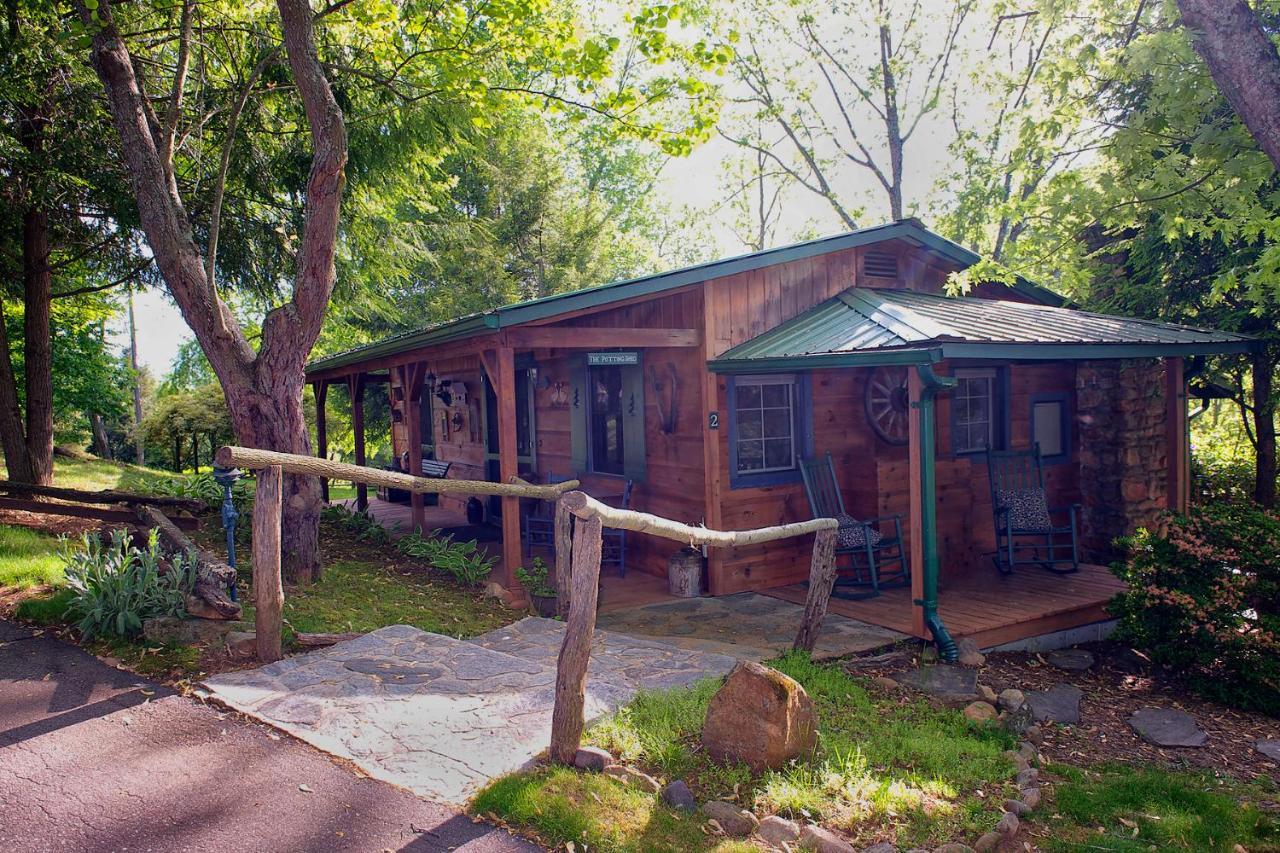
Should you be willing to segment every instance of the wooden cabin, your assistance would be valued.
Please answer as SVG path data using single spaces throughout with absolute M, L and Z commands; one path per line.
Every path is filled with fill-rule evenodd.
M 720 529 L 746 529 L 812 517 L 799 467 L 800 459 L 831 453 L 847 511 L 859 519 L 900 512 L 918 580 L 923 552 L 922 507 L 935 506 L 941 614 L 955 635 L 976 637 L 984 646 L 1097 622 L 1118 584 L 1104 568 L 1114 537 L 1155 521 L 1163 509 L 1184 507 L 1189 495 L 1186 383 L 1202 355 L 1248 350 L 1252 342 L 1235 334 L 1077 311 L 1051 292 L 1028 282 L 980 284 L 963 297 L 946 296 L 946 279 L 979 258 L 910 219 L 858 231 L 512 305 L 401 335 L 316 361 L 307 369 L 320 403 L 319 453 L 324 453 L 324 388 L 331 383 L 385 382 L 392 411 L 393 446 L 407 470 L 419 470 L 423 458 L 450 463 L 449 476 L 506 481 L 515 476 L 538 482 L 577 476 L 586 491 L 608 502 L 632 483 L 631 508 Z M 990 558 L 996 546 L 985 450 L 1041 447 L 1050 505 L 1079 504 L 1084 568 L 1066 577 L 1028 569 L 1000 576 Z M 809 541 L 708 553 L 705 587 L 712 596 L 755 590 L 803 602 Z M 833 611 L 925 637 L 917 586 L 861 601 L 832 601 Z M 659 588 L 675 545 L 665 540 L 633 535 L 627 541 L 627 581 Z M 508 497 L 485 507 L 486 519 L 501 527 L 504 584 L 522 562 L 519 502 Z M 925 447 L 914 416 L 928 372 L 957 381 L 935 401 L 936 441 Z M 934 494 L 924 494 L 919 474 L 926 455 L 935 463 Z M 415 497 L 409 517 L 422 526 L 427 512 Z M 440 510 L 465 511 L 443 497 Z

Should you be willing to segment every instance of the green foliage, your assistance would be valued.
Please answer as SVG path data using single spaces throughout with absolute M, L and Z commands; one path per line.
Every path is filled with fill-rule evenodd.
M 194 587 L 196 567 L 195 557 L 176 558 L 165 573 L 160 572 L 161 557 L 156 530 L 151 532 L 146 550 L 133 546 L 126 531 L 114 530 L 106 544 L 100 537 L 85 534 L 82 548 L 67 551 L 64 558 L 67 585 L 76 595 L 66 612 L 69 617 L 79 619 L 77 627 L 87 640 L 102 635 L 133 637 L 141 633 L 144 619 L 160 616 L 177 616 L 185 612 L 184 596 Z
M 197 474 L 170 476 L 157 483 L 154 488 L 155 492 L 162 495 L 194 499 L 204 502 L 207 511 L 215 512 L 220 510 L 224 499 L 224 490 L 210 471 Z M 232 502 L 243 518 L 251 513 L 255 490 L 254 481 L 241 476 L 232 487 Z
M 1275 713 L 1280 706 L 1280 532 L 1280 517 L 1247 504 L 1214 504 L 1193 510 L 1187 517 L 1170 517 L 1165 532 L 1143 531 L 1126 540 L 1127 560 L 1112 567 L 1128 587 L 1111 605 L 1119 621 L 1116 638 L 1136 644 L 1202 694 L 1236 707 Z
M 169 458 L 171 467 L 176 467 L 178 460 L 189 461 L 193 440 L 203 440 L 209 449 L 206 463 L 216 446 L 231 440 L 233 432 L 221 387 L 216 383 L 189 390 L 178 391 L 157 397 L 141 421 L 140 428 L 149 448 L 148 453 L 153 458 Z
M 60 543 L 55 537 L 27 528 L 0 524 L 0 589 L 7 588 L 25 589 L 35 586 L 60 584 L 63 579 L 63 564 Z
M 331 504 L 322 509 L 322 520 L 339 526 L 344 535 L 357 541 L 372 544 L 386 544 L 390 542 L 390 534 L 383 525 L 379 522 L 367 511 L 353 511 L 340 504 Z
M 430 565 L 453 576 L 460 584 L 471 587 L 479 585 L 487 578 L 496 562 L 496 558 L 489 555 L 473 540 L 459 543 L 448 536 L 440 536 L 438 530 L 424 537 L 419 530 L 400 539 L 396 543 L 397 549 L 409 556 L 426 561 Z
M 550 569 L 542 558 L 535 555 L 528 570 L 522 566 L 516 568 L 515 574 L 521 585 L 532 595 L 542 597 L 549 597 L 556 596 L 558 592 L 555 586 L 550 583 L 548 579 Z
M 72 604 L 76 599 L 76 593 L 69 588 L 61 587 L 47 595 L 34 595 L 23 598 L 14 610 L 14 616 L 20 621 L 45 626 L 61 625 L 72 621 L 68 612 Z
M 1255 803 L 1268 795 L 1264 787 L 1238 785 L 1199 771 L 1172 772 L 1168 769 L 1125 764 L 1083 769 L 1053 764 L 1051 771 L 1064 779 L 1056 785 L 1051 838 L 1045 849 L 1067 851 L 1086 849 L 1113 851 L 1184 850 L 1222 853 L 1242 849 L 1274 849 L 1280 842 L 1280 829 L 1274 816 L 1261 811 Z

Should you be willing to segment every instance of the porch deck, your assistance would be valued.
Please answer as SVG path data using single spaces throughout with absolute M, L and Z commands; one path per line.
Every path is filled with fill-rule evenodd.
M 408 504 L 394 503 L 382 500 L 370 495 L 368 502 L 368 513 L 394 536 L 410 533 L 413 528 L 411 508 Z M 462 527 L 467 525 L 465 513 L 448 507 L 436 506 L 424 506 L 425 527 L 427 531 L 442 528 Z M 356 500 L 352 498 L 334 502 L 354 511 L 356 507 Z
M 1110 619 L 1104 605 L 1125 586 L 1107 568 L 1095 565 L 1081 565 L 1079 572 L 1071 575 L 1054 575 L 1042 570 L 1022 570 L 1006 577 L 995 571 L 956 579 L 939 591 L 939 610 L 943 621 L 954 638 L 969 637 L 985 648 Z M 831 598 L 829 611 L 912 635 L 911 590 L 903 588 L 884 591 L 879 597 L 860 602 Z M 768 595 L 803 605 L 808 590 L 802 583 L 762 591 Z

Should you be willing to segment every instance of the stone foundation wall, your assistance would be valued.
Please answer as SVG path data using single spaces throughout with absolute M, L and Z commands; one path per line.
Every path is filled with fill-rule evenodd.
M 1156 359 L 1134 359 L 1079 362 L 1076 375 L 1076 416 L 1079 476 L 1083 509 L 1080 524 L 1082 555 L 1085 561 L 1106 564 L 1116 557 L 1113 539 L 1157 523 L 1167 504 L 1168 456 L 1163 362 Z

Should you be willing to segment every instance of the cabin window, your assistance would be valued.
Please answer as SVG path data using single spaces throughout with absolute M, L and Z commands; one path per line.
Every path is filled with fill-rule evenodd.
M 1070 456 L 1070 440 L 1067 399 L 1065 395 L 1038 395 L 1032 398 L 1031 407 L 1031 437 L 1034 445 L 1038 445 L 1043 459 L 1047 462 L 1065 461 Z
M 787 374 L 733 377 L 730 387 L 730 438 L 732 487 L 766 485 L 790 481 L 798 476 L 799 462 L 809 443 L 806 438 L 807 396 L 804 384 L 799 377 Z
M 954 374 L 957 384 L 952 395 L 952 446 L 954 454 L 979 453 L 1002 448 L 1004 431 L 1002 419 L 1003 405 L 1003 385 L 1001 372 L 994 368 L 957 369 Z
M 589 383 L 590 437 L 590 469 L 596 473 L 623 474 L 625 469 L 626 433 L 623 408 L 623 368 L 618 366 L 594 366 L 588 368 Z

